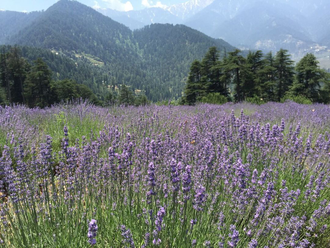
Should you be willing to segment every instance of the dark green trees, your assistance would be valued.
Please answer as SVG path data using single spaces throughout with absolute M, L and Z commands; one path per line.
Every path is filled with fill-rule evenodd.
M 120 88 L 119 99 L 119 103 L 126 106 L 129 105 L 134 105 L 134 101 L 135 101 L 133 93 L 126 85 L 122 85 L 121 90 Z
M 312 102 L 317 102 L 321 101 L 322 96 L 321 95 L 321 84 L 327 81 L 326 74 L 324 71 L 319 68 L 317 58 L 312 54 L 306 54 L 297 64 L 295 68 L 296 72 L 294 82 L 290 90 L 290 95 L 306 97 L 308 99 Z
M 234 98 L 236 102 L 239 102 L 244 100 L 244 92 L 243 90 L 244 80 L 246 80 L 246 69 L 245 62 L 246 64 L 246 60 L 241 54 L 240 55 L 241 51 L 237 49 L 234 51 L 229 53 L 229 54 L 228 58 L 224 60 L 224 69 L 225 71 L 230 73 L 233 85 L 235 86 L 235 89 Z
M 262 69 L 264 68 L 264 64 L 262 51 L 258 50 L 259 51 L 252 52 L 250 51 L 247 56 L 246 60 L 245 73 L 245 78 L 243 86 L 244 98 L 250 98 L 259 95 L 259 91 L 258 86 L 260 85 L 261 81 Z
M 23 87 L 23 83 L 26 78 L 27 74 L 29 70 L 30 66 L 25 59 L 20 56 L 20 50 L 16 47 L 12 47 L 9 53 L 1 52 L 0 57 L 0 85 L 5 93 L 8 102 L 13 103 L 24 103 Z
M 88 99 L 94 103 L 99 103 L 97 98 L 89 88 L 85 85 L 78 84 L 72 80 L 53 81 L 53 73 L 45 62 L 40 58 L 34 61 L 32 66 L 21 55 L 21 50 L 16 47 L 12 47 L 6 50 L 3 48 L 0 54 L 0 104 L 10 104 L 14 103 L 19 104 L 25 104 L 31 107 L 45 107 L 57 102 L 72 100 L 80 98 L 84 99 Z
M 294 70 L 293 61 L 291 60 L 287 50 L 281 49 L 282 50 L 278 51 L 275 57 L 274 63 L 276 79 L 276 100 L 279 101 L 282 99 L 291 86 L 293 82 Z
M 37 106 L 42 108 L 48 106 L 52 103 L 50 98 L 51 94 L 51 83 L 52 79 L 51 76 L 51 72 L 48 67 L 43 60 L 39 58 L 34 63 L 25 81 L 24 88 L 24 97 L 25 95 L 27 106 L 32 107 Z
M 202 79 L 202 74 L 201 69 L 202 67 L 200 62 L 196 60 L 192 63 L 190 70 L 190 71 L 187 82 L 186 81 L 185 96 L 185 100 L 186 104 L 191 105 L 192 105 L 199 99 L 203 92 Z
M 274 65 L 274 61 L 275 59 L 271 52 L 270 52 L 265 55 L 265 56 L 263 60 L 262 68 L 259 70 L 257 88 L 258 95 L 264 102 L 271 101 L 276 101 L 276 90 L 277 86 L 276 77 L 276 69 Z
M 258 103 L 270 101 L 283 101 L 286 99 L 299 100 L 297 96 L 310 102 L 330 102 L 330 74 L 319 68 L 315 55 L 307 54 L 294 68 L 294 63 L 290 58 L 288 51 L 282 49 L 273 56 L 271 52 L 264 56 L 262 51 L 249 52 L 244 58 L 240 50 L 236 50 L 227 54 L 222 60 L 219 60 L 219 52 L 212 46 L 205 56 L 202 62 L 194 61 L 191 67 L 184 94 L 183 102 L 190 105 L 195 104 L 197 101 L 211 103 L 225 103 L 227 98 L 236 102 L 247 101 Z

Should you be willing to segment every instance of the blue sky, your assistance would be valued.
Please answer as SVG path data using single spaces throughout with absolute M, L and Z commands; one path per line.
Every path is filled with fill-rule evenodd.
M 77 0 L 86 5 L 93 7 L 109 8 L 124 11 L 132 10 L 132 9 L 136 10 L 141 9 L 147 7 L 159 6 L 164 5 L 170 5 L 178 3 L 183 3 L 189 0 Z M 37 10 L 45 10 L 52 5 L 58 1 L 56 0 L 0 0 L 0 10 L 26 11 L 29 12 Z

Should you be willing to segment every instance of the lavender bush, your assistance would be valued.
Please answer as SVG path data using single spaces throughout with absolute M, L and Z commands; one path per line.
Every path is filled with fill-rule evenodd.
M 55 106 L 47 109 L 30 109 L 20 106 L 0 108 L 0 187 L 1 191 L 0 210 L 0 245 L 4 247 L 222 247 L 328 247 L 330 240 L 330 163 L 330 107 L 326 105 L 302 105 L 289 102 L 283 104 L 271 103 L 259 106 L 249 104 L 199 105 L 195 107 L 182 106 L 178 107 L 162 106 L 101 108 L 85 103 Z

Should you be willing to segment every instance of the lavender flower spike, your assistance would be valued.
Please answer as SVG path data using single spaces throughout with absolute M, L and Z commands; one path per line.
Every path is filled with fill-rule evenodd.
M 97 221 L 94 219 L 92 219 L 89 224 L 88 227 L 88 233 L 87 235 L 89 240 L 88 241 L 91 245 L 95 245 L 96 244 L 96 240 L 95 238 L 97 234 L 98 227 L 97 225 Z

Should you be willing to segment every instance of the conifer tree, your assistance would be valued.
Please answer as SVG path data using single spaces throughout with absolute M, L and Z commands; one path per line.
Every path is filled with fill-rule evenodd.
M 259 51 L 252 52 L 250 51 L 247 56 L 246 61 L 246 69 L 247 71 L 243 86 L 242 87 L 244 97 L 251 97 L 258 96 L 259 94 L 258 89 L 257 91 L 259 85 L 261 82 L 261 73 L 264 64 L 262 59 L 263 55 L 262 51 L 258 50 Z
M 43 108 L 50 105 L 52 103 L 52 99 L 50 98 L 51 94 L 51 72 L 45 62 L 39 57 L 34 63 L 30 71 L 27 75 L 24 86 L 24 95 L 27 103 L 29 107 L 33 107 L 37 106 Z
M 319 68 L 318 63 L 319 63 L 314 55 L 309 53 L 304 56 L 297 64 L 295 68 L 296 72 L 294 82 L 290 90 L 290 94 L 296 96 L 302 96 L 309 99 L 313 102 L 317 102 L 321 101 L 321 93 L 320 95 L 321 88 L 321 84 L 325 79 L 325 72 Z
M 277 101 L 281 101 L 285 94 L 290 88 L 293 82 L 294 70 L 293 61 L 291 60 L 287 50 L 281 49 L 276 54 L 274 63 L 276 79 L 276 93 Z
M 201 64 L 198 60 L 195 60 L 192 64 L 190 70 L 190 71 L 187 82 L 186 83 L 186 87 L 184 92 L 185 98 L 184 96 L 185 102 L 185 103 L 191 105 L 195 104 L 198 99 L 199 99 L 204 90 L 203 89 L 201 82 L 202 77 Z
M 130 105 L 134 105 L 135 100 L 134 97 L 133 93 L 126 85 L 122 85 L 119 95 L 119 103 L 127 106 Z
M 277 100 L 276 93 L 276 83 L 275 78 L 276 69 L 274 65 L 274 61 L 275 59 L 271 52 L 270 52 L 266 54 L 266 55 L 263 59 L 263 66 L 259 74 L 260 80 L 257 89 L 259 95 L 265 102 L 270 101 L 275 101 Z
M 244 101 L 243 82 L 247 73 L 246 66 L 246 60 L 241 54 L 240 55 L 241 51 L 237 49 L 235 51 L 227 53 L 229 54 L 229 55 L 224 66 L 224 70 L 227 72 L 231 73 L 232 81 L 235 86 L 235 93 L 234 97 L 236 102 Z

